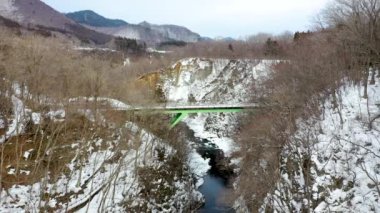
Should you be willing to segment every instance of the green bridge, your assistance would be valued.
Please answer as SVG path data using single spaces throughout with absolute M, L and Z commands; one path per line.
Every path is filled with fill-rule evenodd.
M 126 108 L 118 108 L 118 110 L 132 111 L 137 112 L 153 112 L 169 114 L 174 114 L 170 122 L 170 128 L 174 127 L 185 118 L 190 114 L 205 113 L 232 113 L 241 112 L 245 110 L 252 110 L 266 108 L 268 107 L 268 105 L 262 104 L 253 103 L 247 104 L 231 104 L 230 105 L 224 104 L 212 104 L 190 105 L 182 105 L 166 104 L 150 106 L 141 106 L 139 107 L 133 106 Z

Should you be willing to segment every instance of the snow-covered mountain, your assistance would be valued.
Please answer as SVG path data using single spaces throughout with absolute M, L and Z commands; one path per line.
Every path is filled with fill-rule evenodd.
M 157 44 L 161 42 L 167 41 L 169 40 L 165 36 L 160 33 L 149 28 L 138 26 L 140 25 L 135 25 L 129 24 L 128 26 L 112 27 L 96 27 L 87 25 L 83 25 L 88 28 L 105 34 L 112 35 L 117 37 L 121 37 L 143 41 L 150 45 L 152 45 Z
M 0 0 L 0 16 L 15 21 L 25 27 L 38 27 L 47 30 L 56 31 L 73 34 L 83 41 L 89 40 L 99 44 L 104 44 L 111 40 L 113 36 L 117 36 L 140 40 L 152 45 L 158 44 L 162 42 L 175 41 L 196 42 L 201 39 L 200 35 L 191 31 L 185 27 L 173 25 L 156 25 L 145 22 L 138 24 L 129 24 L 122 20 L 114 20 L 108 19 L 92 11 L 82 11 L 71 13 L 64 15 L 39 0 Z
M 60 14 L 56 11 L 44 3 L 38 0 L 0 0 L 0 14 L 4 17 L 18 22 L 25 25 L 29 24 L 40 25 L 48 27 L 63 29 L 68 29 L 69 25 L 73 25 L 76 23 L 71 20 Z
M 200 35 L 191 31 L 185 27 L 180 26 L 176 25 L 161 25 L 151 24 L 147 22 L 143 22 L 137 25 L 148 28 L 158 32 L 161 34 L 170 41 L 171 40 L 189 42 L 196 42 L 200 40 Z
M 39 0 L 0 0 L 0 15 L 6 18 L 17 22 L 23 26 L 28 27 L 41 27 L 48 30 L 63 32 L 72 34 L 78 37 L 79 39 L 92 41 L 99 44 L 103 44 L 111 40 L 111 36 L 94 31 L 86 28 L 78 24 Z
M 145 42 L 149 44 L 157 44 L 163 42 L 173 41 L 196 42 L 200 40 L 201 38 L 199 34 L 195 33 L 184 27 L 173 25 L 156 25 L 150 24 L 146 22 L 143 22 L 139 24 L 129 24 L 117 27 L 100 27 L 88 25 L 87 23 L 84 23 L 84 27 L 85 26 L 96 31 L 111 35 L 140 40 Z
M 175 25 L 159 25 L 151 24 L 145 21 L 138 24 L 131 24 L 126 22 L 122 20 L 118 20 L 109 19 L 98 14 L 93 11 L 89 10 L 85 10 L 66 14 L 66 17 L 70 18 L 76 22 L 94 30 L 111 35 L 123 37 L 140 40 L 144 41 L 148 43 L 156 44 L 161 42 L 172 41 L 196 42 L 201 39 L 199 34 L 195 33 L 184 27 Z

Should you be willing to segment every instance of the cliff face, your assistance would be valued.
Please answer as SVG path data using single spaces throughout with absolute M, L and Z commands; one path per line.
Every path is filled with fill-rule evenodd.
M 166 101 L 181 104 L 229 104 L 250 103 L 252 99 L 259 98 L 260 93 L 253 93 L 254 89 L 259 86 L 263 79 L 265 79 L 270 71 L 270 66 L 277 62 L 272 60 L 239 60 L 217 59 L 191 58 L 178 61 L 164 71 L 148 74 L 141 78 L 155 86 L 156 88 Z M 207 114 L 198 114 L 189 116 L 184 122 L 195 132 L 195 136 L 201 138 L 206 138 L 219 147 L 228 156 L 236 149 L 236 145 L 232 139 L 238 125 L 238 118 L 243 114 L 231 113 L 209 113 Z
M 249 103 L 254 99 L 259 98 L 260 95 L 252 92 L 267 76 L 270 71 L 270 66 L 277 62 L 270 60 L 240 60 L 189 58 L 178 62 L 172 67 L 173 71 L 166 75 L 162 87 L 168 101 L 172 102 L 189 103 L 187 102 L 230 104 Z M 238 148 L 233 139 L 237 131 L 239 118 L 245 115 L 242 113 L 211 113 L 207 114 L 202 114 L 192 115 L 184 121 L 195 132 L 195 136 L 201 138 L 205 138 L 222 150 L 227 157 Z
M 205 103 L 218 103 L 231 104 L 235 103 L 248 102 L 254 85 L 257 84 L 258 80 L 265 77 L 267 72 L 268 66 L 274 61 L 245 60 L 211 59 L 192 58 L 179 61 L 173 65 L 170 72 L 163 76 L 164 81 L 162 85 L 168 101 L 173 101 L 185 103 L 190 101 Z

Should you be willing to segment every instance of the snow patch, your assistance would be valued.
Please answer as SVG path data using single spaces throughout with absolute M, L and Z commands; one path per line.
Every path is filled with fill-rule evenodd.
M 155 53 L 164 54 L 169 53 L 169 51 L 159 50 L 158 50 L 150 47 L 145 50 L 149 53 Z
M 0 129 L 4 129 L 5 127 L 5 121 L 2 119 L 0 119 Z
M 123 61 L 123 66 L 129 66 L 131 63 L 129 58 L 125 58 L 124 63 Z
M 102 97 L 97 97 L 96 99 L 99 102 L 103 102 L 106 104 L 110 104 L 108 105 L 114 109 L 118 109 L 123 110 L 127 108 L 130 108 L 130 105 L 128 105 L 125 103 L 119 100 L 110 98 Z M 69 102 L 72 103 L 78 102 L 85 101 L 85 102 L 90 101 L 90 102 L 95 101 L 95 98 L 96 97 L 76 97 L 78 98 L 73 98 L 69 99 Z
M 204 159 L 196 150 L 192 150 L 188 157 L 188 164 L 193 175 L 194 174 L 196 176 L 197 180 L 196 186 L 197 188 L 201 186 L 204 182 L 203 178 L 211 167 L 209 164 L 210 159 Z
M 27 116 L 25 116 L 27 111 L 22 101 L 18 98 L 16 96 L 12 96 L 11 99 L 13 106 L 13 115 L 8 124 L 8 128 L 5 134 L 6 135 L 0 136 L 0 143 L 3 143 L 7 138 L 11 137 L 16 136 L 23 133 L 26 123 L 28 120 Z
M 60 110 L 50 111 L 45 115 L 49 118 L 54 121 L 59 121 L 57 122 L 63 121 L 66 116 L 66 111 L 63 109 L 58 109 Z
M 115 52 L 117 51 L 109 48 L 105 48 L 91 47 L 83 47 L 77 46 L 73 48 L 75 49 L 73 50 L 86 51 L 98 51 L 111 52 Z
M 37 113 L 33 112 L 31 115 L 33 123 L 36 125 L 40 124 L 41 122 L 41 113 Z

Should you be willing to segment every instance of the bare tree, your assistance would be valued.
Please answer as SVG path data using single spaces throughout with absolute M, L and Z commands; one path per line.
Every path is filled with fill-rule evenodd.
M 354 72 L 358 72 L 358 75 L 364 86 L 364 98 L 368 98 L 367 91 L 368 79 L 370 72 L 370 67 L 375 67 L 377 68 L 380 62 L 380 39 L 379 35 L 380 31 L 380 0 L 335 0 L 324 13 L 323 17 L 328 26 L 337 29 L 336 32 L 337 37 L 340 41 L 343 48 L 351 54 L 351 62 L 350 67 Z

